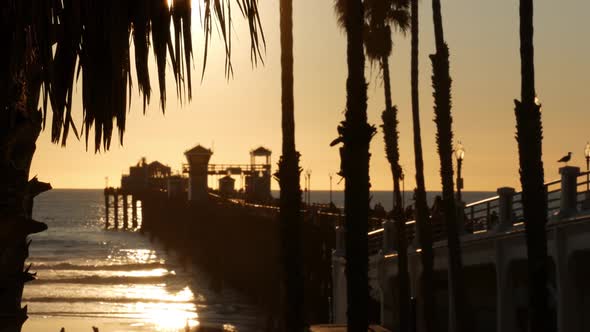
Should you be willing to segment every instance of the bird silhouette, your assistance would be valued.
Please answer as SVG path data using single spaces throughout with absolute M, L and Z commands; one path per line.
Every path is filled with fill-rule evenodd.
M 567 164 L 571 159 L 572 152 L 568 152 L 568 154 L 557 161 L 560 162 L 564 162 L 567 166 Z

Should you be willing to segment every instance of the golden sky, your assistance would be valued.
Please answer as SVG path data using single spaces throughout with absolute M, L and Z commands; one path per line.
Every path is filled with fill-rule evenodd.
M 198 143 L 214 149 L 212 163 L 248 163 L 250 149 L 263 145 L 273 150 L 273 169 L 280 154 L 281 141 L 280 118 L 280 58 L 278 1 L 261 1 L 261 15 L 267 43 L 264 66 L 252 67 L 249 54 L 249 39 L 239 19 L 235 18 L 234 63 L 234 78 L 228 81 L 224 77 L 224 60 L 220 41 L 216 40 L 209 58 L 206 76 L 201 84 L 199 75 L 202 64 L 202 34 L 198 18 L 194 20 L 195 65 L 192 103 L 181 106 L 175 99 L 172 75 L 168 79 L 168 102 L 165 116 L 159 109 L 156 82 L 151 105 L 144 117 L 141 99 L 134 95 L 123 146 L 119 146 L 116 136 L 110 151 L 97 154 L 85 150 L 84 142 L 71 138 L 66 148 L 50 143 L 50 129 L 40 136 L 31 173 L 59 188 L 103 188 L 107 176 L 111 185 L 120 183 L 120 175 L 143 156 L 150 160 L 158 160 L 178 170 L 184 161 L 183 152 Z M 519 187 L 513 99 L 520 96 L 520 73 L 518 27 L 518 1 L 493 1 L 451 0 L 443 2 L 445 36 L 450 47 L 453 84 L 453 127 L 456 140 L 461 140 L 466 150 L 464 165 L 465 190 L 492 190 L 504 186 Z M 535 44 L 537 92 L 543 105 L 545 181 L 558 178 L 558 159 L 568 151 L 573 151 L 572 164 L 584 167 L 584 145 L 590 140 L 588 102 L 590 79 L 590 44 L 587 40 L 590 30 L 587 20 L 590 4 L 587 0 L 571 0 L 566 3 L 550 0 L 537 0 L 535 4 Z M 330 186 L 328 174 L 337 172 L 339 167 L 338 148 L 328 146 L 334 137 L 345 105 L 346 51 L 345 35 L 337 25 L 331 0 L 294 0 L 294 29 L 296 140 L 297 148 L 302 154 L 301 167 L 312 170 L 312 189 L 326 189 Z M 439 161 L 436 151 L 430 79 L 431 68 L 428 56 L 434 49 L 430 2 L 422 0 L 420 20 L 420 92 L 422 132 L 427 190 L 440 190 Z M 399 108 L 401 164 L 406 174 L 405 190 L 414 188 L 414 167 L 410 98 L 410 57 L 409 38 L 396 33 L 391 64 L 393 101 Z M 383 136 L 380 131 L 371 144 L 371 183 L 374 190 L 389 190 L 392 186 L 391 174 L 384 153 Z M 367 64 L 370 123 L 378 126 L 384 105 L 383 90 L 378 69 Z M 74 98 L 77 123 L 81 124 L 81 103 L 79 95 Z M 344 189 L 342 181 L 335 189 Z

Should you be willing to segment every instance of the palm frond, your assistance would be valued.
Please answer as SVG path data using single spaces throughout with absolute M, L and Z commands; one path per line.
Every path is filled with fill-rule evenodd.
M 8 42 L 8 51 L 2 56 L 3 64 L 0 70 L 0 77 L 6 82 L 13 81 L 28 60 L 24 59 L 26 40 L 31 42 L 35 50 L 35 62 L 41 69 L 40 77 L 43 100 L 43 118 L 47 119 L 47 110 L 50 104 L 53 113 L 51 135 L 53 142 L 66 143 L 70 129 L 78 136 L 78 131 L 72 119 L 72 100 L 75 83 L 79 80 L 82 85 L 83 123 L 82 130 L 88 146 L 90 131 L 94 127 L 94 151 L 110 148 L 113 127 L 115 122 L 122 143 L 127 111 L 130 109 L 132 84 L 130 49 L 132 40 L 135 53 L 134 61 L 138 89 L 143 98 L 143 110 L 150 103 L 151 87 L 149 67 L 149 50 L 152 46 L 156 63 L 160 97 L 160 107 L 165 111 L 166 99 L 166 86 L 165 82 L 167 62 L 170 58 L 178 98 L 182 101 L 192 98 L 191 69 L 193 47 L 191 34 L 192 14 L 191 0 L 174 0 L 170 7 L 167 0 L 1 0 L 0 13 L 2 20 L 0 35 Z M 232 72 L 231 54 L 232 1 L 238 6 L 242 15 L 248 22 L 251 45 L 252 64 L 257 64 L 262 58 L 266 43 L 258 11 L 258 0 L 205 0 L 204 30 L 206 38 L 203 71 L 206 65 L 213 20 L 220 29 L 225 48 L 226 76 L 230 76 Z M 10 84 L 1 83 L 0 102 L 8 99 Z
M 410 0 L 364 0 L 363 2 L 365 17 L 365 23 L 363 35 L 366 53 L 370 61 L 375 62 L 379 62 L 382 58 L 390 55 L 392 50 L 393 44 L 391 33 L 392 28 L 405 35 L 410 27 Z M 339 26 L 344 27 L 346 18 L 346 0 L 335 0 L 334 4 Z
M 389 56 L 391 53 L 393 44 L 391 36 L 391 31 L 388 25 L 377 26 L 366 24 L 363 32 L 364 34 L 364 39 L 365 51 L 368 57 L 371 62 L 379 61 L 385 56 Z
M 337 19 L 338 25 L 343 29 L 345 29 L 346 24 L 347 10 L 347 5 L 346 0 L 334 0 L 334 8 Z
M 233 66 L 231 61 L 232 51 L 232 37 L 231 33 L 232 23 L 232 0 L 203 0 L 204 15 L 203 22 L 203 27 L 205 34 L 205 43 L 203 61 L 202 78 L 204 74 L 207 62 L 207 57 L 212 31 L 214 20 L 224 42 L 225 54 L 225 73 L 227 78 L 233 75 Z M 258 61 L 263 61 L 263 53 L 266 47 L 266 41 L 262 27 L 258 9 L 258 0 L 235 0 L 236 3 L 243 17 L 248 23 L 251 47 L 250 48 L 251 61 L 253 65 L 257 65 Z
M 133 39 L 135 55 L 135 65 L 139 91 L 143 98 L 143 108 L 144 114 L 151 95 L 151 88 L 148 64 L 148 59 L 150 44 L 149 38 L 150 32 L 150 23 L 149 19 L 150 15 L 150 4 L 148 1 L 140 0 L 134 0 L 131 6 L 137 9 L 131 13 L 131 20 L 133 31 Z

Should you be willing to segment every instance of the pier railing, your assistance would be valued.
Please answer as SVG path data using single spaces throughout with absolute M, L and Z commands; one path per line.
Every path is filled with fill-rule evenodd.
M 499 220 L 500 196 L 497 195 L 492 197 L 468 204 L 465 207 L 466 223 L 472 224 L 472 233 L 490 230 L 496 226 Z M 556 216 L 561 209 L 562 179 L 546 182 L 544 185 L 546 191 L 548 207 L 547 212 L 549 217 Z M 583 172 L 576 175 L 576 210 L 580 211 L 588 209 L 589 190 L 590 182 L 588 179 L 590 172 Z M 522 192 L 515 192 L 512 198 L 512 207 L 511 214 L 514 223 L 523 222 Z
M 517 192 L 512 188 L 498 188 L 498 195 L 465 205 L 460 211 L 459 218 L 462 234 L 478 234 L 508 230 L 510 227 L 523 225 L 523 219 L 522 192 Z M 561 179 L 548 182 L 544 184 L 548 202 L 547 214 L 551 221 L 558 221 L 581 212 L 590 212 L 590 172 L 580 172 L 578 167 L 564 167 L 560 169 Z M 391 242 L 396 242 L 393 233 L 393 220 L 384 220 L 383 227 L 368 232 L 369 240 L 369 254 L 375 254 L 381 250 L 395 250 L 395 245 Z M 432 232 L 434 241 L 444 240 L 446 236 L 446 226 L 442 219 L 433 217 L 431 221 Z M 417 246 L 416 239 L 416 222 L 414 220 L 405 222 L 406 238 L 408 244 Z
M 459 207 L 459 212 L 460 231 L 462 235 L 472 234 L 477 235 L 492 232 L 506 231 L 515 226 L 519 226 L 523 224 L 522 192 L 517 192 L 512 188 L 498 188 L 498 195 L 491 197 Z M 551 221 L 558 221 L 562 218 L 569 217 L 581 211 L 590 211 L 590 172 L 580 172 L 578 167 L 564 167 L 560 170 L 561 178 L 544 184 L 548 204 L 547 213 Z M 369 219 L 369 254 L 375 254 L 381 250 L 395 250 L 395 238 L 393 221 L 387 218 L 373 217 Z M 339 228 L 336 233 L 338 237 L 336 250 L 343 253 L 344 247 L 343 214 L 342 210 L 330 208 L 324 205 L 310 205 L 303 208 L 302 213 L 306 215 L 311 222 L 320 222 L 324 220 L 329 220 Z M 442 218 L 434 216 L 430 219 L 434 242 L 446 239 L 446 226 Z M 418 246 L 416 234 L 416 220 L 405 221 L 405 231 L 406 241 L 409 246 Z M 249 203 L 242 200 L 230 200 L 231 202 L 254 208 L 260 211 L 264 210 L 271 214 L 276 214 L 280 210 L 277 206 Z

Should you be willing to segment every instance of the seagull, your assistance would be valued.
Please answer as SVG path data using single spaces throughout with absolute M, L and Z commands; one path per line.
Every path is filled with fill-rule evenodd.
M 568 154 L 560 159 L 559 158 L 558 162 L 562 162 L 566 163 L 567 166 L 567 161 L 568 163 L 571 159 L 572 152 L 568 152 Z

